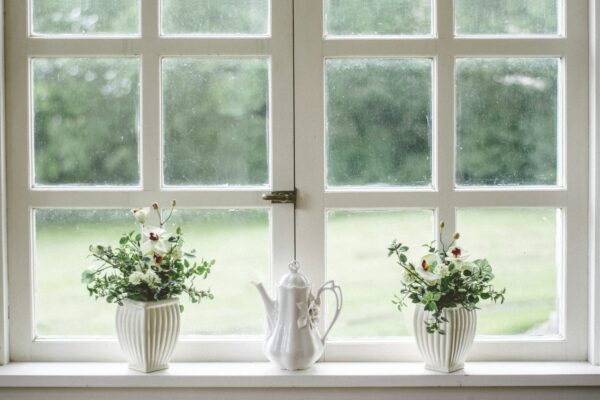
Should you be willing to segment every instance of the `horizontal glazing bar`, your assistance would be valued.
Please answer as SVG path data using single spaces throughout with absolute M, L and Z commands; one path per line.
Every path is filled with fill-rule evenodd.
M 437 54 L 453 54 L 457 56 L 467 55 L 490 56 L 517 56 L 521 55 L 540 56 L 561 56 L 567 53 L 569 48 L 569 40 L 564 38 L 542 39 L 414 39 L 391 39 L 362 38 L 358 39 L 343 39 L 325 40 L 323 45 L 325 57 L 364 56 L 392 56 L 396 55 L 415 56 L 433 56 Z
M 41 191 L 29 191 L 23 198 L 27 205 L 31 207 L 84 208 L 141 207 L 155 201 L 164 204 L 169 204 L 173 199 L 177 200 L 178 207 L 270 207 L 271 203 L 262 199 L 262 195 L 269 192 L 268 188 L 264 190 L 250 189 L 252 190 L 218 190 L 190 191 L 175 190 L 167 191 L 136 191 L 114 190 L 102 191 L 92 190 L 86 191 L 82 190 L 74 191 L 69 190 Z
M 70 39 L 30 38 L 25 41 L 26 50 L 31 56 L 78 55 L 129 55 L 147 54 L 172 55 L 269 55 L 271 51 L 271 38 L 188 38 L 184 38 L 166 38 L 144 39 L 139 38 L 123 39 Z
M 569 198 L 566 191 L 550 190 L 523 190 L 519 191 L 477 191 L 444 193 L 439 192 L 330 192 L 325 194 L 325 208 L 395 208 L 410 207 L 435 208 L 443 205 L 453 207 L 563 207 L 568 206 Z

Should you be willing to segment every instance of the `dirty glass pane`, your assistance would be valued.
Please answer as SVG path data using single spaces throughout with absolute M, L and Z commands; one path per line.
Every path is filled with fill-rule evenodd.
M 476 208 L 458 210 L 457 217 L 458 228 L 461 233 L 460 245 L 470 253 L 472 258 L 487 258 L 493 268 L 495 276 L 493 284 L 496 288 L 506 288 L 506 301 L 503 305 L 486 302 L 478 313 L 478 335 L 518 335 L 535 336 L 559 334 L 559 314 L 558 281 L 561 253 L 560 246 L 564 245 L 560 240 L 561 235 L 560 210 L 548 208 Z
M 167 185 L 212 186 L 263 186 L 269 184 L 269 68 L 267 59 L 247 58 L 168 58 L 163 61 L 163 120 L 164 142 L 164 180 Z
M 139 60 L 135 58 L 36 58 L 32 60 L 33 83 L 33 113 L 35 185 L 135 185 L 139 183 L 138 147 L 140 103 L 139 72 Z
M 456 33 L 460 35 L 509 35 L 513 36 L 546 35 L 557 35 L 559 31 L 559 18 L 561 18 L 559 11 L 560 0 L 454 0 L 455 12 L 455 25 Z
M 251 35 L 263 35 L 269 33 L 269 0 L 162 0 L 162 33 L 168 35 Z
M 329 35 L 351 36 L 394 35 L 430 35 L 432 31 L 432 0 L 373 0 L 369 1 L 359 0 L 326 0 L 326 30 Z
M 139 0 L 32 0 L 32 29 L 34 34 L 47 35 L 79 35 L 83 36 L 114 35 L 129 35 L 139 33 L 140 7 Z
M 558 173 L 559 105 L 558 86 L 559 60 L 543 58 L 535 59 L 513 59 L 458 59 L 456 67 L 456 88 L 457 104 L 456 113 L 458 146 L 457 181 L 458 185 L 556 185 Z
M 428 59 L 370 59 L 331 59 L 326 61 L 326 107 L 327 183 L 329 187 L 352 186 L 384 187 L 403 186 L 427 186 L 431 184 L 432 159 L 431 141 L 432 127 L 432 61 Z
M 399 294 L 401 274 L 401 270 L 394 260 L 387 256 L 387 246 L 395 239 L 410 246 L 410 255 L 415 258 L 420 257 L 423 250 L 422 244 L 430 242 L 433 238 L 433 212 L 429 210 L 416 210 L 352 211 L 330 211 L 327 215 L 326 253 L 327 257 L 327 280 L 332 279 L 342 287 L 344 299 L 343 310 L 338 321 L 332 331 L 332 336 L 343 337 L 412 336 L 412 307 L 400 313 L 392 303 L 394 294 Z M 335 304 L 330 300 L 328 310 L 334 310 Z
M 250 281 L 264 281 L 266 286 L 270 286 L 269 276 L 270 266 L 269 210 L 259 209 L 199 210 L 181 209 L 176 211 L 167 228 L 172 233 L 178 225 L 182 227 L 186 243 L 184 249 L 196 249 L 199 256 L 217 261 L 207 281 L 197 281 L 198 288 L 211 288 L 215 296 L 214 300 L 204 300 L 199 304 L 191 304 L 183 295 L 182 335 L 257 335 L 263 332 L 264 314 L 262 304 Z M 122 234 L 137 229 L 129 210 L 101 209 L 92 210 L 38 209 L 35 213 L 35 322 L 36 332 L 39 337 L 98 336 L 115 336 L 114 322 L 116 305 L 91 298 L 81 280 L 81 273 L 94 262 L 87 256 L 90 244 L 118 245 L 118 241 Z

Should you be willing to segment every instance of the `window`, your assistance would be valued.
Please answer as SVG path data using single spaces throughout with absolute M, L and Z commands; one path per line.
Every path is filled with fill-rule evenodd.
M 497 284 L 508 287 L 508 301 L 503 307 L 486 307 L 479 315 L 479 335 L 471 358 L 481 360 L 586 359 L 587 267 L 587 146 L 587 3 L 555 0 L 501 1 L 390 0 L 248 1 L 168 0 L 86 1 L 76 0 L 7 0 L 7 134 L 11 357 L 15 360 L 115 360 L 120 353 L 113 335 L 114 306 L 91 300 L 78 280 L 89 244 L 113 238 L 132 225 L 128 209 L 155 201 L 167 204 L 175 197 L 180 207 L 175 219 L 184 228 L 189 246 L 218 262 L 210 281 L 217 299 L 185 310 L 181 342 L 174 357 L 179 361 L 261 360 L 262 306 L 249 281 L 277 282 L 294 256 L 316 287 L 330 278 L 342 285 L 346 302 L 325 354 L 329 361 L 384 360 L 410 361 L 419 357 L 412 339 L 411 311 L 399 315 L 390 303 L 399 277 L 392 260 L 386 258 L 386 247 L 395 237 L 417 249 L 437 235 L 439 222 L 463 233 L 463 243 L 476 256 L 488 256 L 497 271 Z M 298 188 L 297 206 L 262 201 L 262 193 Z

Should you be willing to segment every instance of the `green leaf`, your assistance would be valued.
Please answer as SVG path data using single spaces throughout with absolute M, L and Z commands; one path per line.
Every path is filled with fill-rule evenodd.
M 81 282 L 85 284 L 89 284 L 93 282 L 94 281 L 95 273 L 91 271 L 87 270 L 83 272 L 81 276 Z

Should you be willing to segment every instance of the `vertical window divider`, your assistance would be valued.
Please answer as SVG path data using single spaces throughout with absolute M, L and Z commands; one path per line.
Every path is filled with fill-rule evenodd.
M 6 219 L 7 215 L 6 200 L 6 143 L 5 120 L 5 82 L 4 78 L 0 78 L 0 164 L 2 167 L 0 169 L 0 365 L 4 365 L 8 363 L 10 359 L 9 348 L 9 320 L 8 295 L 7 252 L 7 232 Z M 0 76 L 5 77 L 4 42 L 4 19 L 0 19 Z M 0 15 L 4 15 L 4 2 L 0 0 Z
M 294 25 L 295 117 L 295 166 L 296 184 L 299 190 L 296 214 L 296 237 L 300 239 L 296 241 L 296 257 L 302 264 L 302 269 L 312 283 L 313 287 L 318 288 L 325 280 L 325 201 L 325 185 L 324 166 L 325 158 L 324 135 L 325 128 L 324 107 L 324 72 L 323 43 L 325 39 L 323 33 L 324 21 L 323 0 L 309 1 L 295 0 L 294 5 L 295 21 Z M 325 325 L 320 320 L 321 328 Z
M 152 46 L 142 46 L 144 52 L 139 55 L 141 59 L 141 84 L 140 97 L 141 105 L 139 149 L 141 153 L 140 160 L 141 178 L 143 190 L 150 192 L 160 192 L 162 181 L 162 138 L 161 81 L 160 66 L 161 58 L 157 51 L 146 51 Z M 158 42 L 160 38 L 160 21 L 159 0 L 143 0 L 141 6 L 141 14 L 142 42 Z
M 438 48 L 439 53 L 436 59 L 435 72 L 436 76 L 435 83 L 434 119 L 435 123 L 434 130 L 435 144 L 434 149 L 434 164 L 437 168 L 434 183 L 436 189 L 439 193 L 439 207 L 437 215 L 437 221 L 435 229 L 436 237 L 439 230 L 439 224 L 443 221 L 446 226 L 444 233 L 444 240 L 447 244 L 451 236 L 456 229 L 454 201 L 455 163 L 455 118 L 454 111 L 455 107 L 454 82 L 454 54 L 452 50 L 455 46 L 444 46 L 440 44 Z M 436 9 L 438 14 L 436 19 L 438 26 L 437 33 L 439 42 L 452 42 L 454 36 L 453 21 L 454 17 L 453 6 L 453 1 L 438 0 Z
M 589 223 L 587 196 L 576 195 L 580 193 L 587 193 L 588 179 L 581 179 L 588 176 L 589 162 L 589 152 L 581 150 L 588 148 L 589 117 L 587 104 L 588 98 L 588 81 L 582 77 L 588 77 L 588 62 L 581 62 L 588 54 L 587 20 L 581 20 L 581 15 L 587 15 L 588 9 L 587 1 L 569 3 L 570 7 L 565 7 L 566 35 L 567 46 L 563 56 L 563 80 L 564 84 L 562 104 L 563 124 L 563 143 L 566 147 L 564 151 L 565 186 L 572 195 L 568 196 L 563 215 L 566 219 L 565 224 L 563 274 L 566 280 L 563 284 L 565 305 L 563 312 L 566 328 L 564 334 L 567 339 L 569 359 L 581 359 L 587 356 L 585 346 L 588 325 L 587 320 L 588 306 L 586 300 L 588 296 L 588 282 L 586 274 L 575 273 L 575 270 L 588 263 L 588 230 L 579 228 Z

